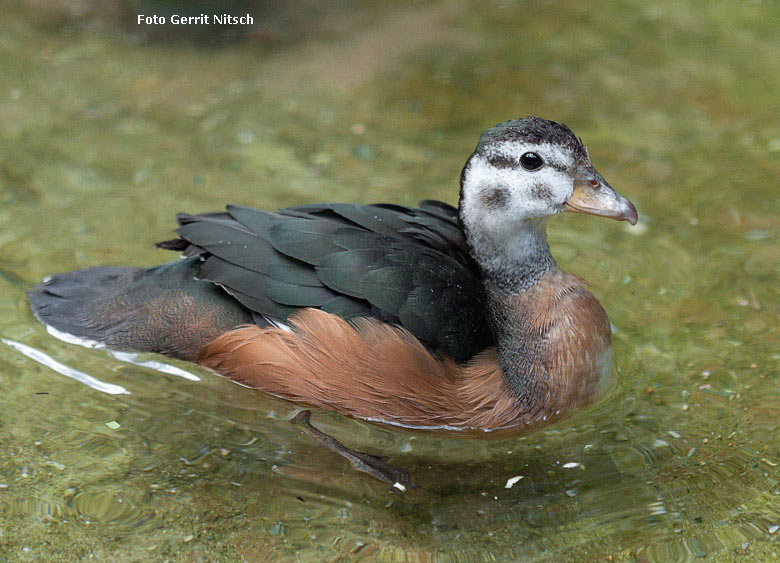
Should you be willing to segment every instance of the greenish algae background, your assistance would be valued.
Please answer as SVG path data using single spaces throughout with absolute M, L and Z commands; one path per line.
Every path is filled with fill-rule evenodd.
M 143 35 L 125 20 L 137 4 L 39 1 L 0 3 L 0 336 L 41 350 L 59 362 L 130 391 L 124 395 L 102 394 L 0 345 L 0 559 L 266 560 L 270 558 L 400 560 L 504 559 L 660 561 L 694 559 L 777 558 L 780 520 L 780 304 L 780 7 L 771 1 L 475 2 L 336 3 L 305 18 L 306 6 L 259 4 L 258 27 L 235 41 L 195 42 L 185 35 Z M 488 441 L 448 439 L 398 432 L 318 411 L 314 422 L 355 447 L 390 455 L 391 462 L 411 470 L 420 488 L 402 495 L 350 469 L 342 460 L 318 449 L 285 420 L 296 411 L 292 406 L 229 383 L 191 365 L 179 364 L 202 380 L 186 380 L 56 340 L 33 322 L 23 290 L 49 273 L 102 264 L 147 265 L 172 259 L 151 244 L 170 235 L 174 213 L 218 210 L 226 202 L 265 207 L 320 201 L 415 203 L 421 197 L 456 202 L 458 171 L 485 126 L 528 113 L 565 121 L 584 139 L 598 168 L 641 212 L 638 228 L 576 215 L 551 220 L 550 243 L 562 267 L 589 280 L 615 326 L 615 384 L 604 400 L 552 428 L 526 437 Z M 504 482 L 517 474 L 524 477 L 509 491 Z

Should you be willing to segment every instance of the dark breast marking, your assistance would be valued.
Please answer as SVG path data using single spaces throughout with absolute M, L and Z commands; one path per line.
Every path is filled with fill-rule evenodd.
M 510 198 L 509 193 L 506 188 L 490 188 L 483 191 L 480 196 L 487 209 L 496 210 L 506 207 Z
M 549 200 L 552 199 L 552 193 L 550 189 L 546 185 L 536 182 L 531 185 L 531 192 L 536 198 Z

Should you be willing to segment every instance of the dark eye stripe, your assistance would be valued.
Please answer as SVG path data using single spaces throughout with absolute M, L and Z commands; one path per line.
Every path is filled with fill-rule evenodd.
M 500 168 L 513 168 L 517 166 L 517 163 L 505 157 L 500 155 L 496 155 L 489 158 L 489 162 L 495 167 Z
M 547 165 L 557 171 L 564 172 L 568 171 L 568 167 L 562 165 L 555 162 L 548 162 Z

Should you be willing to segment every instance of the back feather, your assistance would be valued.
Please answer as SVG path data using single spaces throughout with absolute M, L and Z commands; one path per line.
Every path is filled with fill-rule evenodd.
M 297 206 L 274 213 L 240 206 L 227 206 L 227 212 L 177 216 L 179 239 L 157 244 L 162 248 L 180 251 L 187 256 L 198 256 L 201 262 L 198 278 L 218 285 L 261 319 L 284 321 L 300 307 L 313 307 L 349 319 L 370 317 L 404 327 L 428 346 L 441 351 L 458 361 L 465 361 L 494 343 L 493 336 L 488 328 L 485 292 L 467 248 L 455 208 L 441 202 L 423 201 L 419 208 L 390 205 L 321 204 Z

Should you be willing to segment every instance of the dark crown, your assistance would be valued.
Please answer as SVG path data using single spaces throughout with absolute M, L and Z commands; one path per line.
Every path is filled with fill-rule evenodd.
M 587 152 L 581 140 L 566 125 L 541 118 L 529 117 L 511 120 L 496 125 L 487 130 L 482 134 L 474 152 L 482 152 L 487 146 L 508 141 L 519 141 L 536 144 L 547 143 L 560 146 L 569 149 L 577 160 L 588 161 Z

